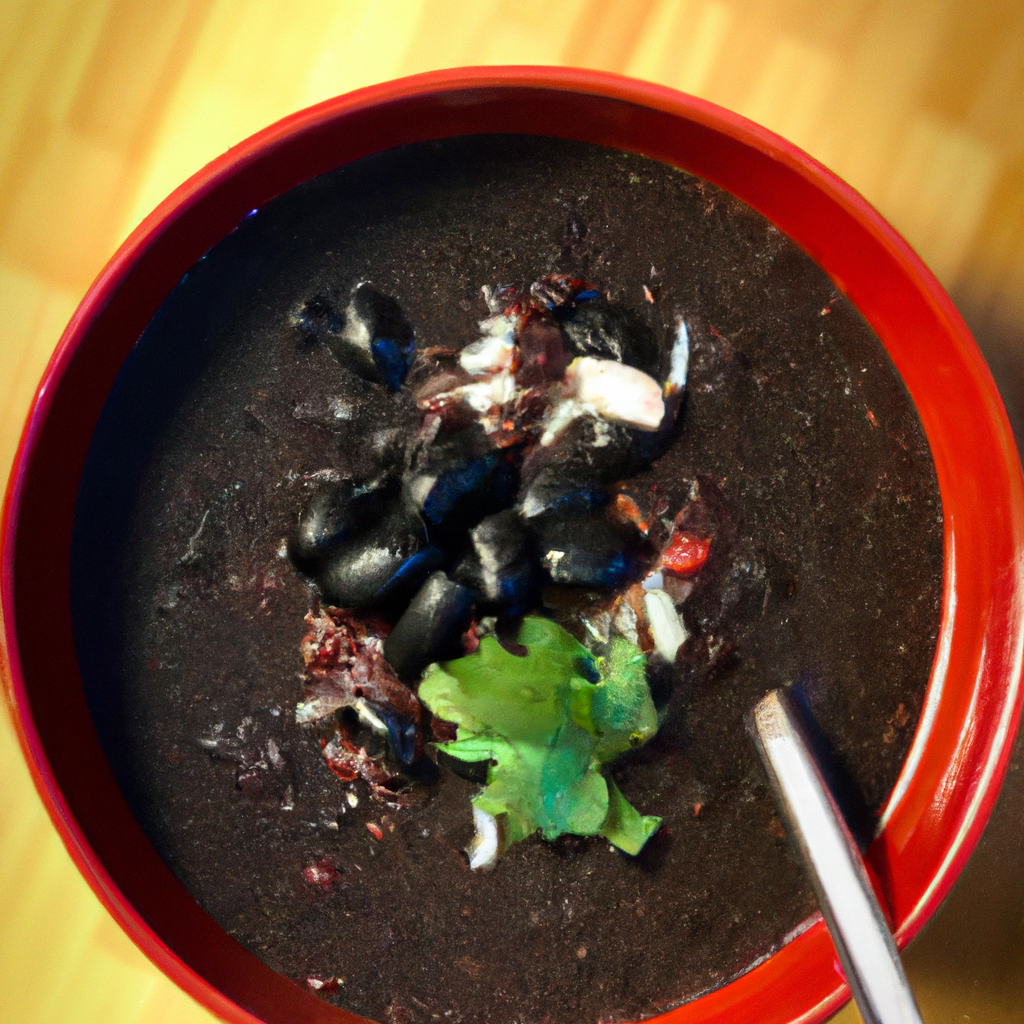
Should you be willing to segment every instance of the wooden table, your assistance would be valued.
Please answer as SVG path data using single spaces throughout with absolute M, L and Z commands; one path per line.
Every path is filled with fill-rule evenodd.
M 1016 426 L 1024 425 L 1024 6 L 1017 0 L 567 0 L 309 0 L 0 0 L 0 472 L 5 480 L 36 384 L 65 324 L 89 284 L 130 229 L 175 186 L 230 145 L 295 109 L 366 84 L 429 69 L 469 64 L 542 63 L 595 67 L 662 82 L 733 108 L 790 138 L 853 184 L 905 234 L 957 300 L 991 362 Z M 213 1018 L 153 968 L 105 913 L 71 863 L 30 782 L 8 719 L 0 714 L 0 1021 L 4 1024 L 200 1024 Z M 1024 856 L 1018 831 L 1024 808 L 1024 757 L 1019 750 L 995 821 L 961 883 L 905 959 L 926 1020 L 994 1024 L 1019 1020 L 1024 1000 Z M 852 1024 L 857 1013 L 849 1006 L 837 1019 Z

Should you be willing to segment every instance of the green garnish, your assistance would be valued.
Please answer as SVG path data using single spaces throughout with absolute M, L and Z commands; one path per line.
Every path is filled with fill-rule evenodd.
M 497 819 L 502 837 L 501 851 L 539 829 L 546 840 L 564 834 L 601 835 L 622 850 L 635 856 L 661 824 L 660 817 L 641 816 L 600 768 L 622 753 L 645 744 L 657 731 L 658 721 L 646 678 L 646 659 L 636 646 L 621 637 L 613 638 L 606 658 L 595 658 L 563 628 L 542 617 L 525 617 L 517 639 L 529 652 L 524 658 L 507 652 L 493 636 L 482 637 L 477 653 L 427 669 L 418 696 L 437 717 L 457 724 L 456 740 L 438 747 L 450 756 L 468 762 L 490 761 L 485 789 L 472 799 L 475 807 Z

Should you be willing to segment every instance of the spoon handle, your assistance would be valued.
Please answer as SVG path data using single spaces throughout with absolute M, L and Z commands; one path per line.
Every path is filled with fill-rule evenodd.
M 748 726 L 769 775 L 778 802 L 811 877 L 821 910 L 865 1024 L 921 1024 L 921 1018 L 901 964 L 896 947 L 867 875 L 861 855 L 809 749 L 800 725 L 798 711 L 787 691 L 773 690 L 755 706 Z

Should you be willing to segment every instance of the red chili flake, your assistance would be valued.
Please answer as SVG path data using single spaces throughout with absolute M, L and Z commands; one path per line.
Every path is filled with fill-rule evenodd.
M 347 766 L 341 766 L 328 759 L 328 766 L 338 779 L 344 782 L 354 781 L 358 776 L 358 772 L 355 768 Z
M 334 864 L 327 859 L 323 859 L 303 869 L 302 873 L 305 883 L 329 892 L 340 873 Z
M 383 840 L 383 832 L 379 826 L 372 822 L 365 822 L 366 826 L 369 832 L 378 840 Z
M 329 768 L 337 777 L 343 781 L 354 781 L 358 776 L 358 771 L 355 765 L 335 760 L 328 756 L 327 759 Z M 322 751 L 326 749 L 328 741 L 322 737 L 320 743 Z
M 313 975 L 306 978 L 306 983 L 309 988 L 316 992 L 323 994 L 333 993 L 339 989 L 342 980 L 335 978 L 322 978 L 316 975 Z
M 686 532 L 675 532 L 660 559 L 661 569 L 680 576 L 691 576 L 702 568 L 708 558 L 710 547 L 710 539 Z
M 695 817 L 699 816 L 702 808 L 702 803 L 698 801 L 693 804 L 693 809 Z
M 646 520 L 634 499 L 625 493 L 619 492 L 615 497 L 613 504 L 613 510 L 615 515 L 624 522 L 633 524 L 639 532 L 646 536 L 650 528 L 650 523 Z
M 873 412 L 870 409 L 866 411 L 866 418 L 872 427 L 877 427 L 878 423 L 876 418 Z

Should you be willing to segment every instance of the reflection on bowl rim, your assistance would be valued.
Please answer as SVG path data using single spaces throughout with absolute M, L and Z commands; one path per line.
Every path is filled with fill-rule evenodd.
M 33 778 L 71 856 L 103 903 L 147 955 L 191 995 L 230 1022 L 336 1021 L 355 1018 L 312 997 L 256 960 L 201 912 L 156 854 L 129 812 L 103 757 L 86 708 L 72 647 L 68 590 L 71 520 L 82 461 L 103 401 L 130 347 L 184 272 L 253 208 L 317 173 L 403 143 L 481 132 L 514 132 L 559 136 L 641 153 L 699 175 L 743 199 L 801 245 L 855 304 L 881 338 L 917 406 L 936 464 L 944 515 L 944 588 L 942 624 L 922 720 L 868 856 L 892 911 L 898 945 L 905 945 L 939 905 L 976 844 L 1001 784 L 1019 716 L 1024 630 L 1024 487 L 1009 424 L 986 366 L 949 297 L 907 244 L 856 192 L 790 143 L 731 112 L 669 89 L 604 73 L 562 68 L 488 67 L 433 72 L 364 89 L 294 114 L 233 148 L 183 184 L 132 233 L 91 288 L 66 329 L 34 399 L 5 498 L 2 528 L 7 694 Z M 766 1024 L 814 1024 L 835 1011 L 849 996 L 824 925 L 812 918 L 781 949 L 733 981 L 666 1014 L 674 1024 L 762 1021 Z

